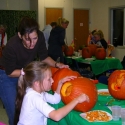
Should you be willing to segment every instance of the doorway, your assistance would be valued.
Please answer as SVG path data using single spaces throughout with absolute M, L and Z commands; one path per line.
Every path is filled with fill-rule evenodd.
M 45 20 L 46 24 L 46 25 L 51 23 L 52 22 L 56 22 L 59 17 L 63 17 L 63 9 L 61 8 L 46 8 L 46 15 L 45 13 L 46 17 L 45 16 L 46 22 Z
M 75 50 L 78 50 L 81 46 L 86 45 L 87 45 L 87 40 L 89 33 L 89 10 L 78 9 L 74 9 L 74 38 L 75 46 Z

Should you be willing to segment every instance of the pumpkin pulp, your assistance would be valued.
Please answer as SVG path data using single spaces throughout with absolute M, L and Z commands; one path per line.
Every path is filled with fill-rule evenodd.
M 61 90 L 61 94 L 64 96 L 69 96 L 71 92 L 73 86 L 72 85 L 70 82 L 66 82 L 62 87 Z

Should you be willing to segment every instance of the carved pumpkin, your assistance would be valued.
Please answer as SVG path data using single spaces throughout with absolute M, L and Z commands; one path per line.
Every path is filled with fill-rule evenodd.
M 89 102 L 85 102 L 77 104 L 74 109 L 75 110 L 79 111 L 84 112 L 88 111 L 92 109 L 96 103 L 97 99 L 97 90 L 95 84 L 89 79 L 84 77 L 80 77 L 78 78 L 77 78 L 68 82 L 64 83 L 61 89 L 61 94 L 62 102 L 63 100 L 64 104 L 67 104 L 77 97 L 81 94 L 84 93 L 89 96 Z
M 93 57 L 95 54 L 95 50 L 96 52 L 97 46 L 94 44 L 89 44 L 88 48 L 89 47 L 90 47 L 92 55 Z
M 54 74 L 58 69 L 59 68 L 51 67 L 50 68 L 52 73 L 52 77 Z
M 69 47 L 65 47 L 64 52 L 65 56 L 72 56 L 74 52 L 74 50 L 72 46 L 67 46 Z
M 91 49 L 88 47 L 84 47 L 82 51 L 82 57 L 85 58 L 91 58 L 92 56 Z
M 108 88 L 110 93 L 113 97 L 117 99 L 122 99 L 120 100 L 125 99 L 125 70 L 115 70 L 110 76 L 108 80 Z
M 60 80 L 65 77 L 68 76 L 77 76 L 77 77 L 81 75 L 77 72 L 75 71 L 71 71 L 73 70 L 66 68 L 62 68 L 64 69 L 57 69 L 59 70 L 55 72 L 53 76 L 54 84 L 53 82 L 51 89 L 52 87 L 53 92 L 54 91 L 58 88 L 57 87 L 59 80 Z
M 103 48 L 97 48 L 95 54 L 96 59 L 102 60 L 105 59 L 106 55 L 106 50 Z

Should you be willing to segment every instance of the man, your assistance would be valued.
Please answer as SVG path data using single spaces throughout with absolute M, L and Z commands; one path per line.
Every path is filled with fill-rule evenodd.
M 56 27 L 57 23 L 55 22 L 51 22 L 50 24 L 46 25 L 44 29 L 43 28 L 43 32 L 45 39 L 46 47 L 48 50 L 48 42 L 51 30 Z

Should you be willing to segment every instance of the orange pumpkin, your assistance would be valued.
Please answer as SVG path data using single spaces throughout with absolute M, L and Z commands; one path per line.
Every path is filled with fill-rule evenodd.
M 115 70 L 110 76 L 108 80 L 108 88 L 110 93 L 113 97 L 117 99 L 122 99 L 120 100 L 125 99 L 125 70 Z
M 51 67 L 50 68 L 52 73 L 52 77 L 54 74 L 58 69 L 59 68 Z
M 77 104 L 74 109 L 75 110 L 83 112 L 86 112 L 92 109 L 96 103 L 97 99 L 97 90 L 95 84 L 89 79 L 84 77 L 81 77 L 77 78 L 68 82 L 64 83 L 61 89 L 61 94 L 62 102 L 63 100 L 64 104 L 67 104 L 77 97 L 81 94 L 84 93 L 89 96 L 89 102 L 86 102 L 86 101 L 82 103 Z
M 69 47 L 65 47 L 64 52 L 65 56 L 72 56 L 74 52 L 74 50 L 72 46 L 67 46 Z
M 97 46 L 94 44 L 89 44 L 88 48 L 89 47 L 90 47 L 92 55 L 93 57 L 95 54 L 95 50 L 96 52 Z
M 106 50 L 103 48 L 97 48 L 95 54 L 96 59 L 102 60 L 105 59 L 106 55 Z
M 77 76 L 77 77 L 81 75 L 77 72 L 75 71 L 71 71 L 73 70 L 66 68 L 62 68 L 64 69 L 57 69 L 59 70 L 55 72 L 53 76 L 54 84 L 53 82 L 51 89 L 52 87 L 52 89 L 54 92 L 57 88 L 59 80 L 60 80 L 65 77 L 68 76 Z
M 90 48 L 88 47 L 84 47 L 82 51 L 82 57 L 85 58 L 91 58 L 92 57 L 92 53 Z

